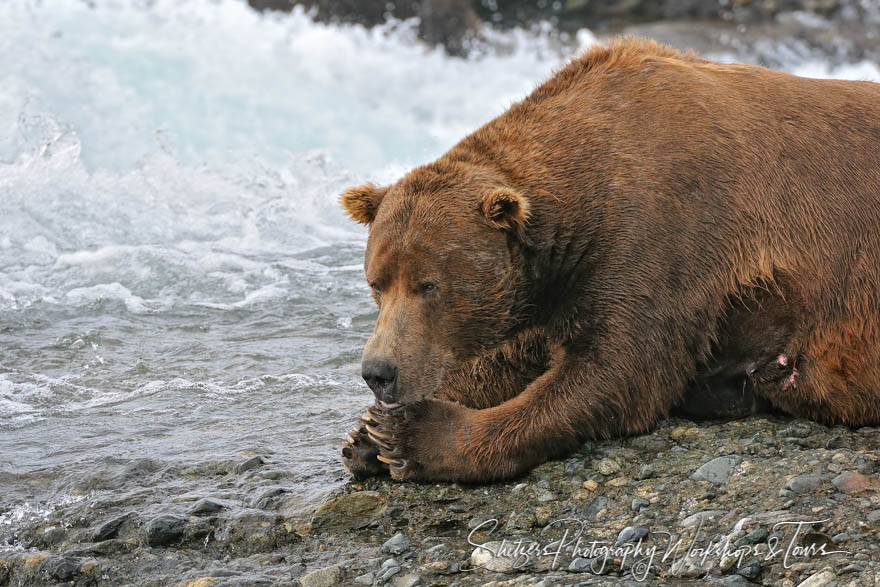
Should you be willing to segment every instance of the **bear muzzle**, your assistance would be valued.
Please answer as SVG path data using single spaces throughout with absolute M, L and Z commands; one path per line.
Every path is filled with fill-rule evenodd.
M 373 392 L 378 405 L 385 409 L 389 409 L 400 406 L 397 400 L 398 382 L 398 367 L 388 360 L 367 359 L 362 362 L 362 377 Z

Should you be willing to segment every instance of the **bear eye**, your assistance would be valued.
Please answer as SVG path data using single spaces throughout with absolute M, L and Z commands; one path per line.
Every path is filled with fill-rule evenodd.
M 434 292 L 438 289 L 435 283 L 429 282 L 424 282 L 419 285 L 419 292 L 424 295 L 429 294 Z
M 369 286 L 372 290 L 374 294 L 378 296 L 379 295 L 381 294 L 381 288 L 374 282 L 369 284 Z

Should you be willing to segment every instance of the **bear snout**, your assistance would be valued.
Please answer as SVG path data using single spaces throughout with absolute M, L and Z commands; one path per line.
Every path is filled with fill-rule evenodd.
M 362 377 L 373 392 L 380 406 L 387 409 L 397 407 L 397 394 L 398 370 L 397 366 L 388 360 L 380 359 L 367 359 L 362 362 Z

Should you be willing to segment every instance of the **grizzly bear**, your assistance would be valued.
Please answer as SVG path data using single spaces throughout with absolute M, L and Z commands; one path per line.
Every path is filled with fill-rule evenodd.
M 864 425 L 880 424 L 880 84 L 807 79 L 755 66 L 714 63 L 649 41 L 622 40 L 587 51 L 509 110 L 464 139 L 435 162 L 415 169 L 390 187 L 363 186 L 346 190 L 341 201 L 351 218 L 370 227 L 363 267 L 380 314 L 363 354 L 362 375 L 377 398 L 343 448 L 343 462 L 356 477 L 389 471 L 394 479 L 485 482 L 513 477 L 588 440 L 648 432 L 690 393 L 711 406 L 713 393 L 741 387 L 783 412 L 829 424 Z

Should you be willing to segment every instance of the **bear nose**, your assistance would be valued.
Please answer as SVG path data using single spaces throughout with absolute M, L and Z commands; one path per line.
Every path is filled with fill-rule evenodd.
M 375 360 L 371 359 L 362 361 L 362 377 L 373 392 L 377 400 L 385 405 L 384 407 L 395 404 L 397 399 L 397 391 L 398 369 L 394 364 L 386 360 Z

